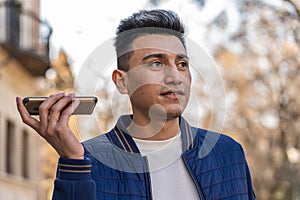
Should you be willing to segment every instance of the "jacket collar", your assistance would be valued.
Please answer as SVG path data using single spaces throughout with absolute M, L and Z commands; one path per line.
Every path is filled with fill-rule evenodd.
M 116 125 L 115 126 L 107 135 L 110 141 L 126 152 L 136 153 L 140 153 L 139 150 L 130 134 L 127 130 L 128 125 L 132 122 L 132 120 L 131 115 L 122 115 L 118 120 Z M 182 140 L 182 144 L 183 152 L 187 150 L 191 149 L 195 146 L 194 144 L 194 140 L 197 130 L 193 127 L 190 126 L 186 120 L 182 117 L 180 117 L 179 120 L 180 127 Z

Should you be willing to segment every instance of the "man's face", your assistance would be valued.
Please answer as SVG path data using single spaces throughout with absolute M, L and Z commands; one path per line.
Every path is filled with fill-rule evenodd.
M 170 119 L 180 116 L 185 108 L 189 99 L 191 78 L 189 67 L 189 61 L 184 47 L 181 41 L 177 37 L 170 35 L 151 34 L 137 37 L 132 43 L 132 49 L 134 50 L 128 61 L 129 69 L 126 81 L 134 115 L 139 116 L 148 116 L 150 109 L 156 114 L 166 116 Z

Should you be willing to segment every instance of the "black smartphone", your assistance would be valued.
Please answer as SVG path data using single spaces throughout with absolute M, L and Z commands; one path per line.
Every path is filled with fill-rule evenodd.
M 77 98 L 80 102 L 79 106 L 76 109 L 73 113 L 73 115 L 87 115 L 92 114 L 93 111 L 98 100 L 97 97 L 93 96 L 76 96 L 72 99 L 76 100 Z M 48 97 L 29 96 L 31 97 L 26 97 L 23 99 L 23 103 L 28 111 L 30 115 L 39 115 L 39 108 L 40 104 Z

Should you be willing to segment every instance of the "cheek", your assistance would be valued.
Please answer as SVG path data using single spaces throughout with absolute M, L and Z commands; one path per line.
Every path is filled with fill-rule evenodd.
M 185 79 L 184 77 L 185 81 L 184 80 L 185 83 L 190 85 L 191 83 L 191 79 L 192 79 L 190 71 L 186 72 L 186 74 L 184 75 Z
M 163 76 L 162 73 L 159 73 L 151 71 L 146 68 L 142 67 L 137 67 L 129 71 L 128 76 L 128 80 L 129 80 L 128 84 L 131 91 L 134 91 L 146 85 L 155 84 L 162 84 L 163 80 Z
M 130 77 L 128 84 L 129 94 L 132 95 L 135 93 L 139 94 L 140 95 L 146 95 L 151 93 L 152 94 L 158 91 L 157 87 L 158 88 L 160 88 L 162 84 L 163 80 L 161 77 L 152 75 L 153 74 L 141 74 L 140 76 Z
M 184 85 L 187 90 L 190 91 L 191 83 L 191 74 L 190 73 L 185 76 L 186 77 L 183 82 Z
M 154 87 L 149 84 L 144 84 L 146 85 L 142 85 L 134 90 L 130 90 L 129 94 L 131 95 L 131 98 L 136 100 L 144 102 L 148 102 L 153 101 L 150 99 L 153 99 L 157 93 L 157 91 Z
M 150 96 L 149 93 L 150 92 L 151 93 L 146 85 L 145 85 L 141 86 L 141 87 L 137 89 L 135 93 L 142 98 L 142 96 L 145 100 L 145 97 Z

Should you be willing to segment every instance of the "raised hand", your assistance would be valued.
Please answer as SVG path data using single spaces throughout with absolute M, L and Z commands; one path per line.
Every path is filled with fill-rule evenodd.
M 71 115 L 78 106 L 80 101 L 72 101 L 75 94 L 71 93 L 66 96 L 64 92 L 60 92 L 50 96 L 40 105 L 39 110 L 39 120 L 38 120 L 30 115 L 22 102 L 22 98 L 18 97 L 16 99 L 17 106 L 18 110 L 23 122 L 34 129 L 37 133 L 47 141 L 57 152 L 60 156 L 64 158 L 75 159 L 84 159 L 84 149 L 82 145 L 75 136 L 71 130 L 68 124 L 69 119 Z

